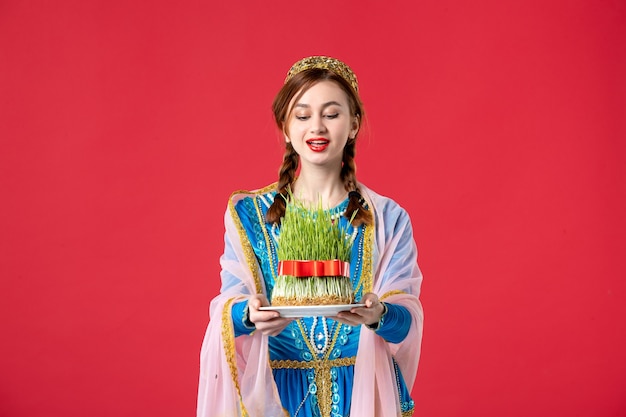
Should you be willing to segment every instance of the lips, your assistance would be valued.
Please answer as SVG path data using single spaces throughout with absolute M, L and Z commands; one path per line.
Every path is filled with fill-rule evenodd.
M 306 143 L 311 150 L 315 152 L 321 152 L 325 150 L 328 146 L 330 142 L 328 139 L 322 138 L 314 138 L 306 141 Z

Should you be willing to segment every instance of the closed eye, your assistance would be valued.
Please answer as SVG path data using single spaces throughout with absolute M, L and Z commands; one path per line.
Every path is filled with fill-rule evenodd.
M 325 115 L 325 118 L 330 119 L 334 119 L 338 117 L 339 113 L 332 113 L 334 114 L 329 114 Z

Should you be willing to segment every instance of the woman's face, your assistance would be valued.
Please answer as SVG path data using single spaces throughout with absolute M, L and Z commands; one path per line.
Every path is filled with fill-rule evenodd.
M 300 157 L 300 162 L 303 168 L 309 165 L 324 166 L 332 168 L 340 167 L 344 148 L 348 139 L 355 137 L 359 128 L 359 119 L 352 114 L 346 93 L 333 81 L 322 81 L 310 87 L 296 102 L 291 104 L 291 110 L 286 124 L 285 135 L 286 141 L 290 142 Z

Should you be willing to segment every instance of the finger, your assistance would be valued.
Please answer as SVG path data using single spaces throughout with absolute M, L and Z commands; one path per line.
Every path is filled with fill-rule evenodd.
M 267 298 L 264 295 L 260 294 L 255 294 L 250 297 L 248 302 L 249 306 L 249 308 L 256 310 L 263 306 L 267 306 L 270 304 L 267 302 Z
M 363 296 L 362 301 L 368 309 L 374 306 L 379 302 L 378 297 L 376 294 L 372 293 L 367 293 Z
M 277 335 L 283 331 L 293 320 L 294 319 L 288 318 L 281 318 L 273 320 L 273 323 L 275 323 L 276 327 L 275 335 Z
M 340 317 L 337 317 L 335 320 L 345 325 L 354 326 L 358 325 L 357 324 L 351 320 Z
M 274 311 L 260 311 L 256 310 L 250 312 L 250 319 L 258 328 L 262 323 L 266 323 L 276 319 L 280 317 L 279 313 Z
M 355 326 L 360 325 L 363 320 L 363 319 L 360 315 L 346 312 L 342 312 L 337 315 L 336 320 L 348 325 Z
M 371 308 L 366 306 L 367 307 L 361 307 L 353 308 L 350 310 L 350 314 L 354 315 L 353 316 L 361 318 L 362 317 L 366 317 L 370 314 L 371 310 Z
M 264 334 L 272 336 L 275 336 L 281 333 L 285 328 L 293 319 L 287 318 L 277 318 L 266 322 L 259 323 L 257 326 L 257 330 L 261 331 Z
M 254 308 L 252 309 L 258 310 L 261 306 L 261 300 L 257 297 L 259 296 L 252 296 L 249 301 L 249 308 Z
M 280 314 L 278 312 L 274 311 L 258 311 L 258 317 L 262 320 L 260 321 L 268 322 L 280 318 Z
M 257 296 L 261 303 L 261 306 L 269 306 L 269 302 L 266 296 L 262 294 L 258 294 Z

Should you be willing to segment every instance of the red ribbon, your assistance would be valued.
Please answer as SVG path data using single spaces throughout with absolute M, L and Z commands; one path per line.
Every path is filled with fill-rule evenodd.
M 317 261 L 311 260 L 291 260 L 279 261 L 278 266 L 278 275 L 285 275 L 297 277 L 313 277 L 336 276 L 341 276 L 350 277 L 350 266 L 349 262 L 344 262 L 336 259 L 334 260 Z

